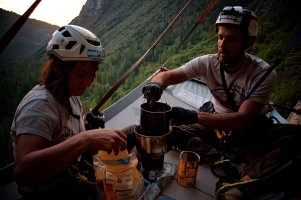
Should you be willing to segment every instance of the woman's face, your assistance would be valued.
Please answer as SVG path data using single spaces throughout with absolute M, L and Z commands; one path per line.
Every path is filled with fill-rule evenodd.
M 69 95 L 72 96 L 82 96 L 85 91 L 92 83 L 96 75 L 96 71 L 98 70 L 98 64 L 97 62 L 85 61 L 78 61 L 71 71 L 68 77 L 68 87 Z

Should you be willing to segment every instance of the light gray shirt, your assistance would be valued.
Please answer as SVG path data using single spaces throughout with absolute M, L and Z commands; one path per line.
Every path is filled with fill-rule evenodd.
M 202 77 L 206 80 L 207 85 L 211 92 L 213 97 L 213 102 L 215 109 L 217 113 L 222 113 L 233 112 L 230 105 L 225 92 L 222 81 L 220 71 L 220 63 L 219 65 L 217 54 L 211 54 L 203 56 L 197 57 L 180 67 L 188 79 Z M 236 72 L 232 74 L 225 73 L 225 79 L 230 92 L 231 96 L 233 95 L 235 104 L 239 107 L 243 102 L 245 97 L 252 88 L 268 69 L 270 65 L 261 59 L 255 56 L 246 53 L 241 63 L 242 67 Z M 266 113 L 267 109 L 267 105 L 271 95 L 276 82 L 277 75 L 274 69 L 257 89 L 253 92 L 249 99 L 253 101 L 261 103 L 266 105 L 260 114 Z
M 80 119 L 76 119 L 69 114 L 67 110 L 63 108 L 61 104 L 56 100 L 48 90 L 41 86 L 37 85 L 25 96 L 18 106 L 15 114 L 11 128 L 11 137 L 13 141 L 14 150 L 14 154 L 17 147 L 18 141 L 18 135 L 23 133 L 38 135 L 50 141 L 49 146 L 52 146 L 61 142 L 75 135 L 84 130 L 84 124 L 82 116 L 82 105 L 79 97 L 72 96 L 69 100 L 70 102 L 73 114 L 79 115 Z

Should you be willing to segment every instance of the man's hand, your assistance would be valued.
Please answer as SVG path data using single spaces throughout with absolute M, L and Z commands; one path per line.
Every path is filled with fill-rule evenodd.
M 90 112 L 86 115 L 84 119 L 85 125 L 85 129 L 88 130 L 103 128 L 105 127 L 105 123 L 103 119 L 104 118 L 103 113 L 102 113 L 98 111 L 90 110 Z
M 185 109 L 180 107 L 173 107 L 171 113 L 172 121 L 171 119 L 171 124 L 177 125 L 184 125 L 193 124 L 198 122 L 198 119 L 197 112 L 194 110 Z
M 161 83 L 157 82 L 149 82 L 143 87 L 142 92 L 144 94 L 144 98 L 146 98 L 148 103 L 149 103 L 151 107 L 155 102 L 153 101 L 158 101 L 160 99 L 163 92 L 163 85 Z

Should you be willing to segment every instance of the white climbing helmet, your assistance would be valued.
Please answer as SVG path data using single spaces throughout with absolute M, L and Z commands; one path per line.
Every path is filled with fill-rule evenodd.
M 220 25 L 221 24 L 229 24 L 238 25 L 243 27 L 243 29 L 247 29 L 249 36 L 253 37 L 257 36 L 258 28 L 258 20 L 254 12 L 249 10 L 250 9 L 240 6 L 226 6 L 219 15 L 216 21 L 216 26 Z
M 54 55 L 63 61 L 93 61 L 101 63 L 104 58 L 104 50 L 97 36 L 88 30 L 84 28 L 74 25 L 65 25 L 56 30 L 53 34 L 51 39 L 48 43 L 46 53 L 47 51 L 47 55 Z

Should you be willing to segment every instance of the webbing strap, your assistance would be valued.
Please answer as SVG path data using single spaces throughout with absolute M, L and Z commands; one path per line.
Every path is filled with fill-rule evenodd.
M 178 20 L 192 3 L 195 0 L 190 0 L 179 13 L 164 31 L 153 44 L 137 62 L 120 78 L 105 95 L 100 101 L 97 105 L 93 110 L 98 110 L 111 96 L 120 86 L 128 77 L 132 72 L 139 64 L 145 57 L 149 52 L 155 48 L 164 37 L 171 28 Z
M 199 18 L 192 28 L 189 31 L 177 47 L 172 54 L 172 55 L 176 53 L 176 52 L 182 45 L 190 35 L 196 28 L 204 19 L 213 7 L 216 4 L 217 0 L 214 0 L 208 7 L 204 12 Z M 167 63 L 169 59 L 167 60 L 166 60 L 164 64 L 161 66 L 164 67 L 166 63 Z
M 300 161 L 301 157 L 301 153 L 300 155 L 298 155 L 296 159 L 295 161 L 289 161 L 285 164 L 277 169 L 272 173 L 263 178 L 262 177 L 262 181 L 263 181 L 274 175 L 283 170 L 292 165 L 296 162 L 296 160 L 298 160 Z
M 276 60 L 275 62 L 266 72 L 260 79 L 256 84 L 250 91 L 244 99 L 244 100 L 248 99 L 251 95 L 260 85 L 267 77 L 273 70 L 282 60 L 282 59 L 286 54 L 295 44 L 301 37 L 301 31 L 290 45 L 286 51 L 277 59 Z
M 256 182 L 260 180 L 258 179 L 252 179 L 250 180 L 249 180 L 241 182 L 232 183 L 226 184 L 219 188 L 216 192 L 216 197 L 218 197 L 222 191 L 235 187 L 242 186 L 247 186 L 253 182 Z
M 255 181 L 260 180 L 261 182 L 266 180 L 267 179 L 280 172 L 292 165 L 296 163 L 296 162 L 300 162 L 301 158 L 301 154 L 299 154 L 296 158 L 296 159 L 292 161 L 292 160 L 287 162 L 287 163 L 283 165 L 278 168 L 273 172 L 270 174 L 266 176 L 261 179 L 252 179 L 250 180 L 251 182 L 257 180 Z M 222 164 L 232 162 L 228 159 L 224 159 L 226 160 L 217 161 L 211 166 L 211 170 L 214 174 L 218 176 L 223 175 L 221 174 L 217 174 L 219 173 L 213 170 L 214 166 L 220 165 Z M 225 185 L 225 187 L 221 187 L 217 193 L 220 193 L 218 192 L 226 187 L 239 185 L 249 182 L 248 181 L 246 182 L 240 182 L 232 184 L 229 184 Z
M 231 106 L 233 111 L 236 112 L 238 111 L 238 109 L 232 97 L 231 96 L 230 92 L 225 79 L 224 68 L 224 64 L 220 64 L 220 72 L 223 85 L 223 87 L 225 91 L 228 101 Z

